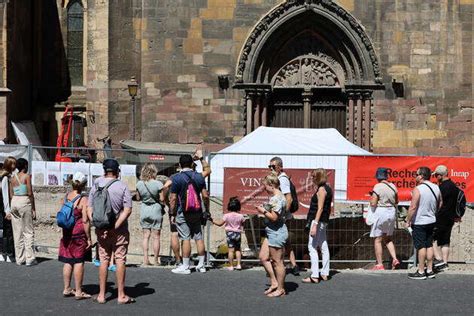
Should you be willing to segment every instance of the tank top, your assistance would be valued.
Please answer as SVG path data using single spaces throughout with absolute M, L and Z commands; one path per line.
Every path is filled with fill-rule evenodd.
M 14 175 L 19 185 L 15 187 L 13 187 L 13 195 L 16 196 L 27 196 L 28 194 L 27 186 L 26 184 L 22 184 L 17 174 Z
M 327 193 L 324 202 L 323 206 L 323 210 L 320 218 L 319 221 L 325 223 L 329 223 L 329 221 L 331 210 L 331 206 L 333 193 L 332 189 L 329 185 L 325 184 L 324 187 Z M 318 206 L 318 202 L 317 191 L 313 196 L 311 202 L 311 206 L 314 206 L 314 215 L 316 215 Z
M 416 187 L 420 193 L 419 205 L 414 218 L 413 223 L 416 225 L 425 225 L 435 223 L 436 221 L 437 202 L 440 198 L 440 191 L 438 186 L 428 181 L 424 181 L 424 182 Z M 436 197 L 432 194 L 435 193 Z

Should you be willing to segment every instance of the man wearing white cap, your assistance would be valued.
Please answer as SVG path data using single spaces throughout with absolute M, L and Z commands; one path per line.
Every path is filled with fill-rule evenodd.
M 443 165 L 438 165 L 433 173 L 433 175 L 439 183 L 439 188 L 441 192 L 443 203 L 441 207 L 436 214 L 436 221 L 433 238 L 434 254 L 435 255 L 434 266 L 437 271 L 448 270 L 448 265 L 450 242 L 452 228 L 455 222 L 456 212 L 455 214 L 458 192 L 459 194 L 459 189 L 454 182 L 451 181 L 448 176 L 448 168 Z

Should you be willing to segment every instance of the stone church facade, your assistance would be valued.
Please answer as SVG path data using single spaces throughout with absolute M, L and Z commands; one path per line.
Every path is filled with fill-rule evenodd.
M 474 151 L 473 118 L 474 44 L 473 20 L 474 0 L 421 1 L 417 0 L 278 0 L 125 0 L 115 1 L 93 0 L 53 0 L 57 9 L 57 18 L 68 67 L 55 63 L 55 77 L 63 78 L 65 73 L 70 79 L 70 102 L 89 119 L 87 130 L 89 146 L 96 146 L 96 139 L 109 135 L 116 141 L 133 137 L 141 141 L 180 143 L 233 143 L 260 126 L 307 128 L 336 128 L 353 143 L 377 153 L 456 155 L 471 155 Z M 136 134 L 131 136 L 132 117 L 127 85 L 131 76 L 136 77 L 139 84 L 135 115 Z M 7 125 L 11 95 L 17 93 L 4 82 L 0 95 L 7 95 L 0 104 L 1 124 Z M 61 95 L 44 102 L 44 107 L 57 115 L 65 98 Z M 8 20 L 10 2 L 2 1 L 3 19 Z M 8 77 L 8 56 L 4 57 L 4 78 Z M 51 120 L 51 115 L 36 115 L 34 120 Z M 12 26 L 4 22 L 3 33 L 11 32 Z M 6 40 L 1 54 L 7 55 Z

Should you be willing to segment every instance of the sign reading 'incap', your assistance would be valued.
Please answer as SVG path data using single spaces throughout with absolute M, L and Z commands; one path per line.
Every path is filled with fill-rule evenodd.
M 264 168 L 224 168 L 224 202 L 223 204 L 224 212 L 226 212 L 227 203 L 230 197 L 237 196 L 241 202 L 242 205 L 241 214 L 257 214 L 255 207 L 267 203 L 270 197 L 264 189 L 263 178 L 269 174 L 269 170 Z M 312 182 L 311 169 L 285 169 L 285 173 L 289 176 L 296 189 L 299 203 L 299 208 L 295 215 L 305 216 L 308 212 L 311 198 L 315 191 L 314 185 Z M 334 189 L 335 175 L 335 171 L 331 169 L 326 169 L 328 175 L 328 179 L 327 183 Z

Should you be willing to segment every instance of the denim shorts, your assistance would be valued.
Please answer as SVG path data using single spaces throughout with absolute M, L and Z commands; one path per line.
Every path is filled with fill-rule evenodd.
M 268 242 L 270 247 L 277 248 L 283 248 L 287 242 L 288 238 L 288 232 L 287 227 L 284 223 L 282 226 L 275 230 L 268 227 L 264 228 L 267 236 Z
M 226 234 L 227 244 L 229 248 L 240 248 L 241 244 L 241 233 L 239 232 L 227 231 Z

